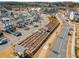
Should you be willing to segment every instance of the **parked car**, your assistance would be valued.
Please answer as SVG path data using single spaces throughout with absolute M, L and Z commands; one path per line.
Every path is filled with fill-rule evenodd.
M 5 38 L 4 37 L 2 32 L 0 32 L 0 45 L 2 45 L 8 43 L 7 39 Z
M 2 38 L 0 38 L 0 45 L 2 45 L 8 43 L 8 41 L 6 39 Z

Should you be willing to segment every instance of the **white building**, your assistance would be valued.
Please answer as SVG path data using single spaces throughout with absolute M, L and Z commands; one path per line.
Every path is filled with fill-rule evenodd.
M 71 11 L 69 17 L 72 21 L 74 18 L 74 11 Z

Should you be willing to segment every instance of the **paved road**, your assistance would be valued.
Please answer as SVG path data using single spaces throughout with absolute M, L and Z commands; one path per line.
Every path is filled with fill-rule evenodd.
M 64 24 L 61 32 L 57 39 L 57 40 L 52 50 L 52 52 L 50 56 L 48 57 L 53 58 L 59 58 L 57 57 L 61 58 L 65 58 L 66 56 L 67 43 L 68 39 L 68 34 L 70 26 L 69 25 L 65 20 L 66 18 L 63 16 L 65 15 L 59 14 L 56 15 L 62 20 Z

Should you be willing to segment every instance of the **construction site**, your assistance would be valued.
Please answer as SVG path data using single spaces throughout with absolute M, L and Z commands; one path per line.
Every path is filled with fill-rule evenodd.
M 77 15 L 79 15 L 75 13 L 79 13 L 78 12 L 76 8 L 71 9 L 73 8 L 68 8 L 68 6 L 66 7 L 60 7 L 62 6 L 58 7 L 57 5 L 52 5 L 52 3 L 43 3 L 45 4 L 38 2 L 41 4 L 35 3 L 17 3 L 16 5 L 14 1 L 14 3 L 10 2 L 5 3 L 5 2 L 0 4 L 0 58 L 66 58 L 79 57 L 79 50 L 78 41 L 79 37 L 78 32 L 78 27 L 79 27 Z M 72 15 L 74 14 L 75 16 Z

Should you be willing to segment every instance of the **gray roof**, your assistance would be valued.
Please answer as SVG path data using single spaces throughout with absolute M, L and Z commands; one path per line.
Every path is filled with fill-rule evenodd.
M 25 48 L 24 47 L 20 45 L 16 45 L 15 48 L 15 52 L 19 52 L 23 54 L 25 50 Z
M 79 18 L 79 15 L 75 15 L 75 18 Z

